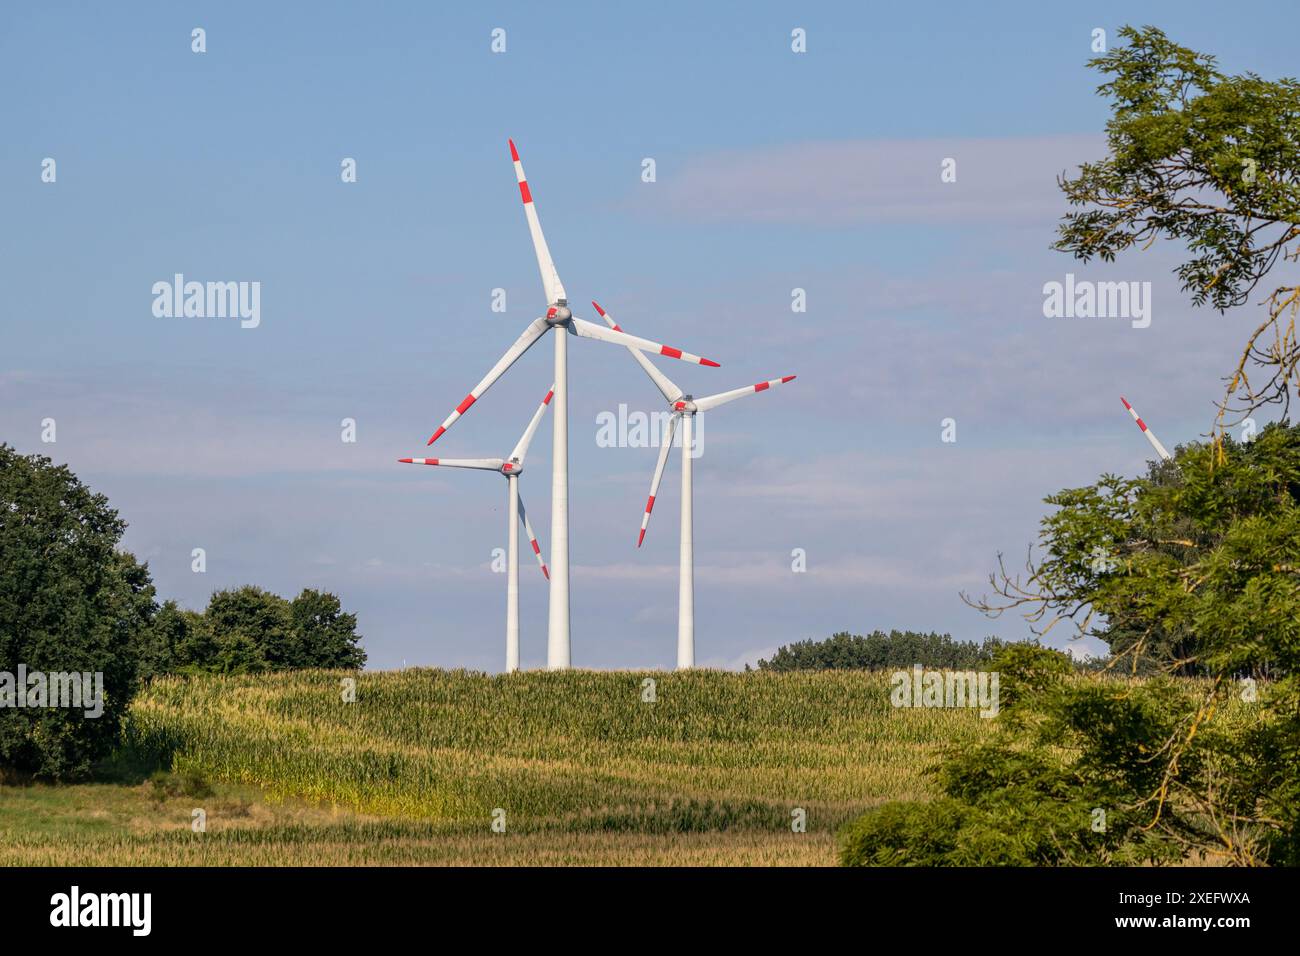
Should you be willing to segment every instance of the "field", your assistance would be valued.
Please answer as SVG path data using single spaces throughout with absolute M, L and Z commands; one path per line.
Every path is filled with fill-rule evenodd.
M 200 781 L 189 796 L 119 769 L 115 779 L 70 787 L 38 785 L 0 787 L 0 864 L 633 864 L 832 865 L 839 826 L 876 802 L 931 794 L 925 770 L 943 745 L 974 741 L 992 728 L 972 710 L 896 709 L 889 705 L 888 675 L 861 672 L 773 673 L 524 673 L 507 676 L 416 669 L 356 676 L 354 702 L 345 701 L 345 673 L 315 672 L 157 680 L 132 706 L 123 765 L 170 767 L 180 779 Z M 206 833 L 191 832 L 193 809 L 206 813 Z

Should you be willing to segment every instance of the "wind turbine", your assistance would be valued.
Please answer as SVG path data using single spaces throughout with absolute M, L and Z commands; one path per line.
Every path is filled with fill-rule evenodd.
M 549 330 L 556 329 L 554 361 L 555 400 L 552 466 L 552 538 L 547 665 L 550 670 L 570 667 L 568 493 L 568 417 L 567 334 L 653 352 L 696 364 L 718 367 L 716 362 L 655 342 L 607 329 L 574 316 L 568 306 L 567 296 L 549 252 L 516 146 L 508 141 L 548 306 L 544 317 L 534 320 L 432 435 L 427 444 L 432 445 L 494 382 Z
M 540 547 L 527 516 L 518 487 L 519 477 L 523 471 L 524 460 L 533 437 L 554 393 L 554 385 L 537 409 L 523 434 L 507 458 L 459 459 L 413 458 L 400 458 L 399 462 L 446 467 L 465 468 L 498 472 L 508 480 L 508 536 L 506 666 L 507 673 L 517 671 L 519 664 L 518 526 L 522 522 L 542 572 L 549 580 L 551 576 L 542 556 Z
M 1172 457 L 1162 444 L 1150 430 L 1146 424 L 1127 400 L 1121 396 L 1121 401 L 1162 460 L 1168 460 Z
M 642 544 L 679 420 L 682 431 L 682 453 L 681 516 L 679 574 L 679 610 L 677 660 L 678 670 L 694 667 L 693 540 L 693 472 L 691 452 L 694 415 L 793 380 L 797 376 L 791 375 L 697 399 L 685 393 L 639 351 L 629 349 L 668 403 L 671 413 L 665 425 L 657 463 L 640 529 L 637 546 Z M 593 300 L 592 305 L 612 330 L 621 331 L 611 315 Z

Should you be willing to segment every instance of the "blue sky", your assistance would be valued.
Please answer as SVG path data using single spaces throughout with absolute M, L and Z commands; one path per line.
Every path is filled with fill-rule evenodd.
M 200 608 L 213 589 L 254 582 L 290 595 L 307 586 L 334 589 L 357 614 L 374 667 L 421 663 L 499 670 L 503 658 L 504 579 L 490 570 L 492 548 L 504 545 L 504 484 L 488 475 L 400 466 L 544 304 L 505 141 L 518 142 L 555 260 L 574 303 L 600 299 L 627 329 L 720 360 L 722 369 L 663 368 L 689 392 L 707 393 L 796 372 L 792 385 L 709 413 L 696 474 L 697 660 L 735 667 L 791 640 L 892 627 L 947 631 L 966 639 L 1027 634 L 1018 620 L 988 622 L 961 604 L 959 590 L 979 590 L 999 550 L 1017 558 L 1034 535 L 1044 495 L 1107 472 L 1136 473 L 1149 451 L 1118 401 L 1125 393 L 1168 446 L 1205 432 L 1228 356 L 1257 310 L 1223 316 L 1190 307 L 1169 276 L 1178 250 L 1158 247 L 1110 266 L 1081 266 L 1048 249 L 1062 204 L 1055 175 L 1101 153 L 1106 107 L 1087 68 L 1093 29 L 1151 22 L 1234 71 L 1293 74 L 1294 5 L 1258 3 L 1249 18 L 1224 18 L 1220 4 L 987 4 L 951 9 L 851 4 L 508 4 L 82 4 L 7 6 L 0 13 L 0 287 L 0 441 L 68 463 L 129 520 L 126 545 L 148 561 L 161 594 Z M 573 662 L 590 667 L 671 666 L 675 656 L 677 489 L 674 462 L 643 550 L 634 547 L 655 449 L 596 447 L 596 415 L 619 408 L 657 410 L 654 390 L 621 349 L 579 340 L 571 345 Z M 502 456 L 514 443 L 551 376 L 549 343 L 530 352 L 438 446 L 444 456 Z M 1043 317 L 1042 286 L 1067 274 L 1154 283 L 1153 323 Z M 261 325 L 153 316 L 151 286 L 180 272 L 192 279 L 262 283 Z M 545 660 L 545 587 L 534 567 L 522 565 L 524 666 Z M 534 525 L 549 548 L 549 421 L 521 482 Z M 342 158 L 357 159 L 358 183 L 340 182 Z M 808 53 L 790 52 L 792 28 L 807 30 Z M 957 442 L 940 442 L 941 419 L 957 419 Z M 357 442 L 340 442 L 340 420 L 357 420 Z M 57 183 L 40 182 L 43 158 L 57 160 Z M 794 287 L 807 290 L 808 312 L 790 312 Z M 957 159 L 957 183 L 939 181 L 945 157 Z M 207 550 L 207 573 L 191 572 L 192 548 Z M 191 52 L 192 28 L 206 29 L 207 53 Z M 807 551 L 807 573 L 790 572 L 793 548 Z M 490 311 L 492 289 L 507 290 L 507 312 Z M 56 419 L 57 443 L 41 442 L 42 419 Z M 489 51 L 495 27 L 506 30 L 506 53 Z M 641 182 L 643 159 L 655 159 L 657 181 Z

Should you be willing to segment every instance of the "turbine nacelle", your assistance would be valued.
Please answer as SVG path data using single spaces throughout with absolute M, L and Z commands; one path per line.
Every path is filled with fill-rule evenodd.
M 547 309 L 546 320 L 550 325 L 564 325 L 573 317 L 571 311 L 567 306 L 565 300 L 559 300 Z
M 516 458 L 503 463 L 500 469 L 501 474 L 508 477 L 521 475 L 524 467 Z
M 691 396 L 687 395 L 673 403 L 671 407 L 673 411 L 684 415 L 694 415 L 697 411 L 697 407 Z

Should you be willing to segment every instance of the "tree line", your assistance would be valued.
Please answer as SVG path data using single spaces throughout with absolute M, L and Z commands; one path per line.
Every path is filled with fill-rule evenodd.
M 216 672 L 230 674 L 309 667 L 357 669 L 366 663 L 355 615 L 344 611 L 337 595 L 308 588 L 290 600 L 251 585 L 215 593 L 202 613 L 183 609 L 171 600 L 159 604 L 148 566 L 118 546 L 127 525 L 102 494 L 93 492 L 68 469 L 38 455 L 22 455 L 0 442 L 0 767 L 59 780 L 83 775 L 116 744 L 126 709 L 138 686 L 158 674 Z M 93 674 L 101 681 L 102 715 L 90 718 L 83 709 L 50 705 L 50 675 Z
M 877 629 L 866 636 L 840 632 L 822 641 L 804 640 L 780 647 L 769 659 L 759 659 L 757 669 L 763 671 L 871 669 L 909 668 L 916 664 L 926 667 L 965 670 L 979 669 L 990 662 L 1004 642 L 991 636 L 982 643 L 955 640 L 948 634 L 892 630 L 887 633 Z

